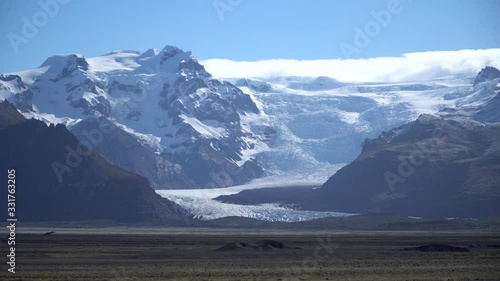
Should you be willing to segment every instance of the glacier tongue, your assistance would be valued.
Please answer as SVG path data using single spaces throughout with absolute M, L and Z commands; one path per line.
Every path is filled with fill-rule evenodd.
M 174 202 L 186 210 L 189 214 L 195 218 L 203 220 L 210 220 L 227 217 L 236 216 L 274 222 L 297 222 L 329 217 L 338 217 L 351 216 L 356 214 L 343 213 L 341 212 L 323 212 L 293 209 L 291 206 L 283 206 L 279 204 L 244 205 L 224 203 L 214 200 L 217 196 L 235 194 L 244 190 L 274 187 L 285 187 L 289 185 L 298 186 L 302 185 L 307 186 L 313 183 L 318 184 L 324 183 L 325 178 L 312 176 L 306 177 L 296 175 L 295 177 L 285 176 L 277 176 L 260 179 L 255 180 L 245 185 L 214 189 L 172 190 L 157 190 L 156 192 L 161 196 Z
M 218 202 L 213 200 L 193 197 L 168 195 L 164 193 L 158 193 L 162 196 L 186 209 L 188 213 L 197 219 L 206 220 L 210 220 L 233 216 L 251 218 L 261 220 L 275 222 L 297 222 L 329 217 L 336 217 L 351 216 L 355 214 L 336 212 L 323 212 L 302 210 L 298 210 L 288 207 L 281 206 L 277 204 L 247 205 L 242 205 L 223 203 Z

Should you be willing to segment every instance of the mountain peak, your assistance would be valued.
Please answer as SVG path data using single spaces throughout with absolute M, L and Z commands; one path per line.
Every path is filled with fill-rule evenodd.
M 487 66 L 481 70 L 476 77 L 474 84 L 474 86 L 482 82 L 489 81 L 498 78 L 500 78 L 500 70 L 499 70 L 496 68 L 491 66 Z
M 63 55 L 56 55 L 50 57 L 42 63 L 41 67 L 50 67 L 49 71 L 53 73 L 62 73 L 63 77 L 70 73 L 77 69 L 84 71 L 87 71 L 89 68 L 89 64 L 84 56 L 80 54 L 65 54 Z
M 162 50 L 161 52 L 163 53 L 164 52 L 184 52 L 181 49 L 175 46 L 171 45 L 166 45 Z
M 162 61 L 168 60 L 170 58 L 175 57 L 180 55 L 181 56 L 188 58 L 192 58 L 192 52 L 188 51 L 186 52 L 174 46 L 168 45 L 165 47 L 164 47 L 160 53 L 161 58 L 162 56 Z
M 153 48 L 151 48 L 149 49 L 143 53 L 138 57 L 138 60 L 143 60 L 149 58 L 154 57 L 158 55 L 158 53 L 157 49 Z
M 63 54 L 51 56 L 44 61 L 41 66 L 41 67 L 58 65 L 65 65 L 69 63 L 78 63 L 78 62 L 82 63 L 85 59 L 85 58 L 82 54 L 72 53 L 70 54 Z
M 144 53 L 140 55 L 138 59 L 140 62 L 141 66 L 135 70 L 138 73 L 176 73 L 183 67 L 185 63 L 195 64 L 199 64 L 190 51 L 186 52 L 174 46 L 168 45 L 158 52 L 154 49 L 149 49 Z

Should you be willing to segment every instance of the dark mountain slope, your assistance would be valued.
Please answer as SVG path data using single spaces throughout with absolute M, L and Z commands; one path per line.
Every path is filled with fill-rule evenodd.
M 368 214 L 373 213 L 391 213 L 407 216 L 442 217 L 483 217 L 500 215 L 500 124 L 486 126 L 474 121 L 456 121 L 440 119 L 425 114 L 413 122 L 380 135 L 377 139 L 365 140 L 362 152 L 357 159 L 337 172 L 319 189 L 299 188 L 247 190 L 234 195 L 220 196 L 218 200 L 230 203 L 247 204 L 258 204 L 274 202 L 294 205 L 306 209 L 335 211 Z
M 362 152 L 358 158 L 331 177 L 318 192 L 316 197 L 319 208 L 351 212 L 367 213 L 372 212 L 387 212 L 405 215 L 459 217 L 480 217 L 500 214 L 500 125 L 485 126 L 474 122 L 459 122 L 440 119 L 426 115 L 409 124 L 382 134 L 379 138 L 365 141 Z
M 3 129 L 9 126 L 25 121 L 25 119 L 17 110 L 13 105 L 8 102 L 4 102 L 0 103 L 0 129 Z
M 95 151 L 104 157 L 112 164 L 122 167 L 127 170 L 150 179 L 151 188 L 158 189 L 196 187 L 196 183 L 192 182 L 183 170 L 180 165 L 168 160 L 166 156 L 159 155 L 154 152 L 148 147 L 140 143 L 137 138 L 123 130 L 104 116 L 87 118 L 69 129 L 79 140 L 91 143 Z
M 108 219 L 123 222 L 136 222 L 148 220 L 181 221 L 181 217 L 175 205 L 156 194 L 150 187 L 148 181 L 144 178 L 110 164 L 94 152 L 85 150 L 78 141 L 63 125 L 49 126 L 42 122 L 34 119 L 16 123 L 0 130 L 0 167 L 2 171 L 16 169 L 16 202 L 17 218 L 22 221 L 58 221 L 81 220 Z M 0 124 L 9 123 L 2 113 L 0 119 Z M 0 107 L 11 110 L 12 106 L 3 102 Z

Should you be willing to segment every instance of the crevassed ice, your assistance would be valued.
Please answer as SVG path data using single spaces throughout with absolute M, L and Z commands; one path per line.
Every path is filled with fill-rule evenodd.
M 220 218 L 233 216 L 251 218 L 265 221 L 278 222 L 295 222 L 306 221 L 320 218 L 331 217 L 336 217 L 351 216 L 355 214 L 336 212 L 322 212 L 302 210 L 298 210 L 288 207 L 280 206 L 276 204 L 246 205 L 231 204 L 218 202 L 212 199 L 186 196 L 180 196 L 167 194 L 159 191 L 158 193 L 163 197 L 172 201 L 184 208 L 189 214 L 198 219 L 205 220 L 211 220 Z
M 298 210 L 288 206 L 282 206 L 278 204 L 244 205 L 224 203 L 214 200 L 217 196 L 235 194 L 243 190 L 285 186 L 293 182 L 295 186 L 311 184 L 311 179 L 301 181 L 295 178 L 285 179 L 281 177 L 271 177 L 264 180 L 256 180 L 251 183 L 239 186 L 225 188 L 211 189 L 169 190 L 157 190 L 156 192 L 161 196 L 169 200 L 174 202 L 183 208 L 191 215 L 196 218 L 203 220 L 211 220 L 220 218 L 233 216 L 251 218 L 265 221 L 278 222 L 296 222 L 328 217 L 336 217 L 351 216 L 356 214 L 337 212 L 322 212 L 303 210 Z M 281 178 L 281 183 L 277 182 L 278 178 Z

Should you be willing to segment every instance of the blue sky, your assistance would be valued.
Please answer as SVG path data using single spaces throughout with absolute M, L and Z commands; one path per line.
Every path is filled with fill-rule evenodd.
M 238 61 L 251 61 L 284 58 L 298 60 L 339 59 L 346 58 L 346 53 L 342 51 L 342 46 L 353 46 L 359 50 L 355 53 L 351 53 L 349 58 L 368 58 L 384 56 L 398 56 L 405 53 L 428 51 L 500 48 L 500 42 L 500 0 L 401 0 L 396 13 L 390 12 L 387 5 L 397 5 L 396 0 L 340 0 L 336 1 L 328 0 L 307 1 L 303 0 L 171 0 L 164 1 L 88 0 L 40 0 L 34 1 L 0 0 L 0 73 L 12 72 L 37 67 L 49 56 L 62 53 L 80 53 L 88 57 L 100 55 L 111 51 L 128 49 L 142 51 L 152 48 L 160 49 L 168 44 L 192 51 L 199 60 L 222 58 Z M 368 44 L 356 45 L 356 28 L 362 31 L 372 27 Z M 391 19 L 375 26 L 373 12 L 388 11 Z M 27 22 L 38 30 L 23 34 Z M 52 10 L 45 11 L 39 3 L 51 3 Z

